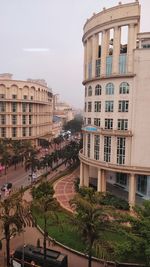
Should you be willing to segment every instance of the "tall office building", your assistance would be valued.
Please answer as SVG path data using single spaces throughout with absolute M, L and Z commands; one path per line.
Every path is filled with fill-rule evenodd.
M 150 33 L 146 32 L 140 33 L 140 6 L 138 0 L 132 3 L 124 4 L 120 3 L 116 6 L 108 9 L 104 9 L 87 20 L 84 26 L 83 42 L 84 48 L 84 70 L 85 102 L 84 117 L 83 138 L 83 150 L 79 153 L 80 161 L 80 185 L 89 186 L 91 178 L 96 180 L 97 184 L 97 191 L 106 192 L 106 182 L 119 185 L 129 192 L 128 200 L 132 207 L 135 203 L 136 192 L 148 200 L 150 197 L 150 96 Z M 126 35 L 126 43 L 124 41 Z
M 9 138 L 13 140 L 31 140 L 33 144 L 37 145 L 40 138 L 45 138 L 49 140 L 51 139 L 52 133 L 52 92 L 48 89 L 47 85 L 44 80 L 34 80 L 30 79 L 26 81 L 12 80 L 12 75 L 7 73 L 0 75 L 0 139 Z

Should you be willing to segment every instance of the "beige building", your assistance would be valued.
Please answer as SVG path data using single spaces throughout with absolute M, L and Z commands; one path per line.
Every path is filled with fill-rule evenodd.
M 62 125 L 67 122 L 73 119 L 74 117 L 74 115 L 73 110 L 71 106 L 65 102 L 60 101 L 59 96 L 58 94 L 54 94 L 53 97 L 53 113 L 54 115 L 59 117 L 60 119 L 61 117 Z
M 150 98 L 150 33 L 140 33 L 140 6 L 138 1 L 134 1 L 133 3 L 127 4 L 120 3 L 116 6 L 102 11 L 92 16 L 84 25 L 83 43 L 84 47 L 84 70 L 85 100 L 84 122 L 83 133 L 83 149 L 80 153 L 80 185 L 88 186 L 92 178 L 96 180 L 98 191 L 106 192 L 106 182 L 121 186 L 125 190 L 129 192 L 128 199 L 131 206 L 135 205 L 135 199 L 136 193 L 147 199 L 150 199 L 150 106 L 149 102 Z M 124 29 L 127 36 L 127 44 L 122 43 Z
M 24 81 L 12 80 L 12 75 L 7 73 L 0 75 L 0 138 L 10 138 L 14 140 L 31 140 L 34 144 L 38 144 L 38 139 L 42 138 L 51 139 L 52 129 L 52 92 L 48 89 L 47 85 L 44 80 L 30 80 Z

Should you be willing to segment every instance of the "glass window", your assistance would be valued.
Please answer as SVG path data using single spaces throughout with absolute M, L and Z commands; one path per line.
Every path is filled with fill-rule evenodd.
M 125 143 L 126 139 L 122 137 L 117 137 L 117 164 L 121 164 L 119 165 L 125 164 Z
M 32 129 L 33 128 L 29 127 L 29 136 L 32 136 Z
M 91 125 L 91 118 L 88 118 L 88 125 Z
M 29 124 L 32 124 L 32 117 L 33 116 L 29 115 Z
M 137 188 L 138 192 L 139 192 L 145 195 L 147 194 L 147 176 L 143 175 L 138 175 Z
M 92 87 L 90 85 L 88 88 L 88 96 L 92 96 Z
M 106 86 L 106 95 L 113 95 L 114 93 L 114 87 L 113 83 L 108 83 Z
M 0 94 L 0 99 L 5 99 L 5 94 Z
M 112 56 L 107 56 L 106 59 L 106 76 L 110 76 L 112 73 Z
M 12 115 L 12 125 L 16 125 L 17 123 L 17 115 Z
M 26 128 L 24 126 L 22 129 L 22 136 L 25 137 L 26 135 Z
M 17 112 L 17 103 L 15 102 L 13 103 L 12 104 L 12 112 Z
M 101 118 L 94 118 L 94 125 L 100 127 L 100 121 L 101 123 L 100 119 Z
M 33 106 L 30 102 L 29 105 L 29 112 L 32 112 Z
M 126 72 L 126 62 L 127 60 L 126 61 L 126 57 L 127 59 L 126 54 L 121 54 L 119 57 L 119 73 L 121 74 L 125 74 Z
M 87 156 L 90 157 L 90 149 L 91 145 L 90 134 L 88 134 L 87 137 Z
M 120 85 L 119 89 L 119 93 L 122 94 L 129 94 L 129 84 L 126 82 L 122 82 Z
M 6 104 L 4 102 L 0 102 L 0 112 L 5 112 L 6 110 Z
M 2 127 L 4 128 L 1 128 L 1 137 L 5 138 L 6 136 L 6 128 Z
M 101 85 L 97 84 L 99 85 L 96 85 L 95 90 L 95 95 L 101 95 Z
M 117 177 L 116 181 L 117 183 L 123 186 L 127 186 L 127 174 L 125 173 L 117 173 L 117 175 L 116 179 Z
M 26 115 L 22 115 L 22 124 L 26 124 Z
M 92 112 L 92 102 L 88 102 L 88 112 Z
M 87 95 L 87 87 L 85 87 L 85 98 Z
M 85 108 L 84 109 L 86 113 L 86 111 L 87 103 L 85 101 Z
M 25 95 L 24 94 L 23 99 L 27 99 L 27 95 Z
M 99 160 L 99 156 L 100 146 L 100 136 L 98 135 L 94 135 L 94 158 L 95 160 Z
M 33 100 L 33 96 L 31 96 L 30 99 Z
M 111 156 L 111 137 L 109 136 L 104 136 L 104 161 L 106 162 L 110 162 Z
M 105 112 L 113 112 L 114 101 L 105 101 Z
M 128 120 L 126 119 L 118 119 L 118 130 L 128 130 Z
M 6 115 L 0 115 L 0 123 L 1 125 L 5 125 L 6 123 Z
M 12 97 L 12 99 L 17 99 L 17 95 L 13 94 Z
M 27 112 L 27 104 L 26 103 L 22 103 L 22 112 Z
M 12 137 L 16 137 L 17 135 L 17 128 L 16 127 L 12 127 Z
M 100 77 L 101 67 L 101 59 L 97 59 L 96 62 L 96 77 Z
M 105 129 L 113 129 L 113 119 L 105 119 Z
M 94 104 L 94 111 L 97 112 L 101 112 L 101 101 L 95 101 Z
M 123 100 L 119 101 L 118 113 L 119 112 L 128 112 L 129 105 L 129 101 L 125 100 Z

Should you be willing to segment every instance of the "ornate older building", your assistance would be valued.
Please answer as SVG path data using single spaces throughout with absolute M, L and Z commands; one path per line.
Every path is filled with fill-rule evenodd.
M 140 6 L 138 1 L 134 1 L 133 3 L 125 4 L 120 3 L 116 6 L 108 9 L 104 8 L 102 12 L 95 14 L 85 23 L 84 28 L 83 42 L 84 48 L 84 70 L 85 100 L 84 122 L 83 133 L 83 149 L 80 153 L 80 185 L 89 186 L 92 177 L 97 181 L 97 191 L 106 192 L 106 181 L 115 185 L 119 185 L 129 192 L 129 202 L 132 207 L 135 203 L 136 192 L 145 198 L 150 198 L 150 106 L 149 102 L 150 98 L 150 33 L 140 33 Z M 124 27 L 127 35 L 127 44 L 121 43 Z
M 36 145 L 39 138 L 44 138 L 51 139 L 52 129 L 52 92 L 48 88 L 44 80 L 31 80 L 24 81 L 12 80 L 12 75 L 7 73 L 0 75 L 0 138 L 10 138 L 14 140 L 24 140 L 29 139 Z

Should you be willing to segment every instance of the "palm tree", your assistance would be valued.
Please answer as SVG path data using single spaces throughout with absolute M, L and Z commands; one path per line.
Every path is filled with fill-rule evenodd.
M 58 218 L 56 212 L 58 209 L 59 205 L 55 198 L 53 197 L 54 193 L 54 191 L 52 186 L 49 182 L 45 181 L 47 182 L 42 182 L 38 187 L 34 187 L 32 190 L 33 202 L 33 208 L 34 208 L 40 212 L 41 212 L 44 220 L 44 237 L 43 241 L 44 257 L 44 262 L 46 259 L 46 242 L 48 234 L 48 230 L 47 230 L 49 218 L 50 220 L 50 217 L 53 222 L 52 224 L 56 224 L 57 221 L 58 223 Z
M 30 169 L 31 171 L 31 180 L 32 178 L 32 176 L 34 172 L 35 172 L 38 167 L 38 170 L 40 166 L 40 162 L 38 158 L 37 157 L 37 151 L 33 150 L 31 150 L 28 156 L 27 158 L 26 156 L 25 163 L 25 169 L 26 171 Z M 32 180 L 30 181 L 32 182 Z
M 31 215 L 30 209 L 30 205 L 24 200 L 22 200 L 22 191 L 18 191 L 12 194 L 2 201 L 0 201 L 0 212 L 1 216 L 2 228 L 4 232 L 4 239 L 6 239 L 6 249 L 7 263 L 7 267 L 11 266 L 10 265 L 10 241 L 11 237 L 18 233 L 22 231 L 24 227 L 32 225 L 34 225 L 34 221 Z
M 86 252 L 88 256 L 88 267 L 91 267 L 92 263 L 92 253 L 94 248 L 97 252 L 98 255 L 99 249 L 101 248 L 104 252 L 105 250 L 107 245 L 103 236 L 103 232 L 107 229 L 109 232 L 112 228 L 112 223 L 109 218 L 109 213 L 104 208 L 97 204 L 96 198 L 96 194 L 92 188 L 91 190 L 93 195 L 92 197 L 91 192 L 89 192 L 84 196 L 77 194 L 71 201 L 71 205 L 76 208 L 75 209 L 76 212 L 73 214 L 73 218 L 72 223 L 76 230 L 80 233 L 83 240 L 86 245 Z
M 5 175 L 6 173 L 11 161 L 11 157 L 10 153 L 6 150 L 2 153 L 0 161 L 2 166 L 5 166 Z

